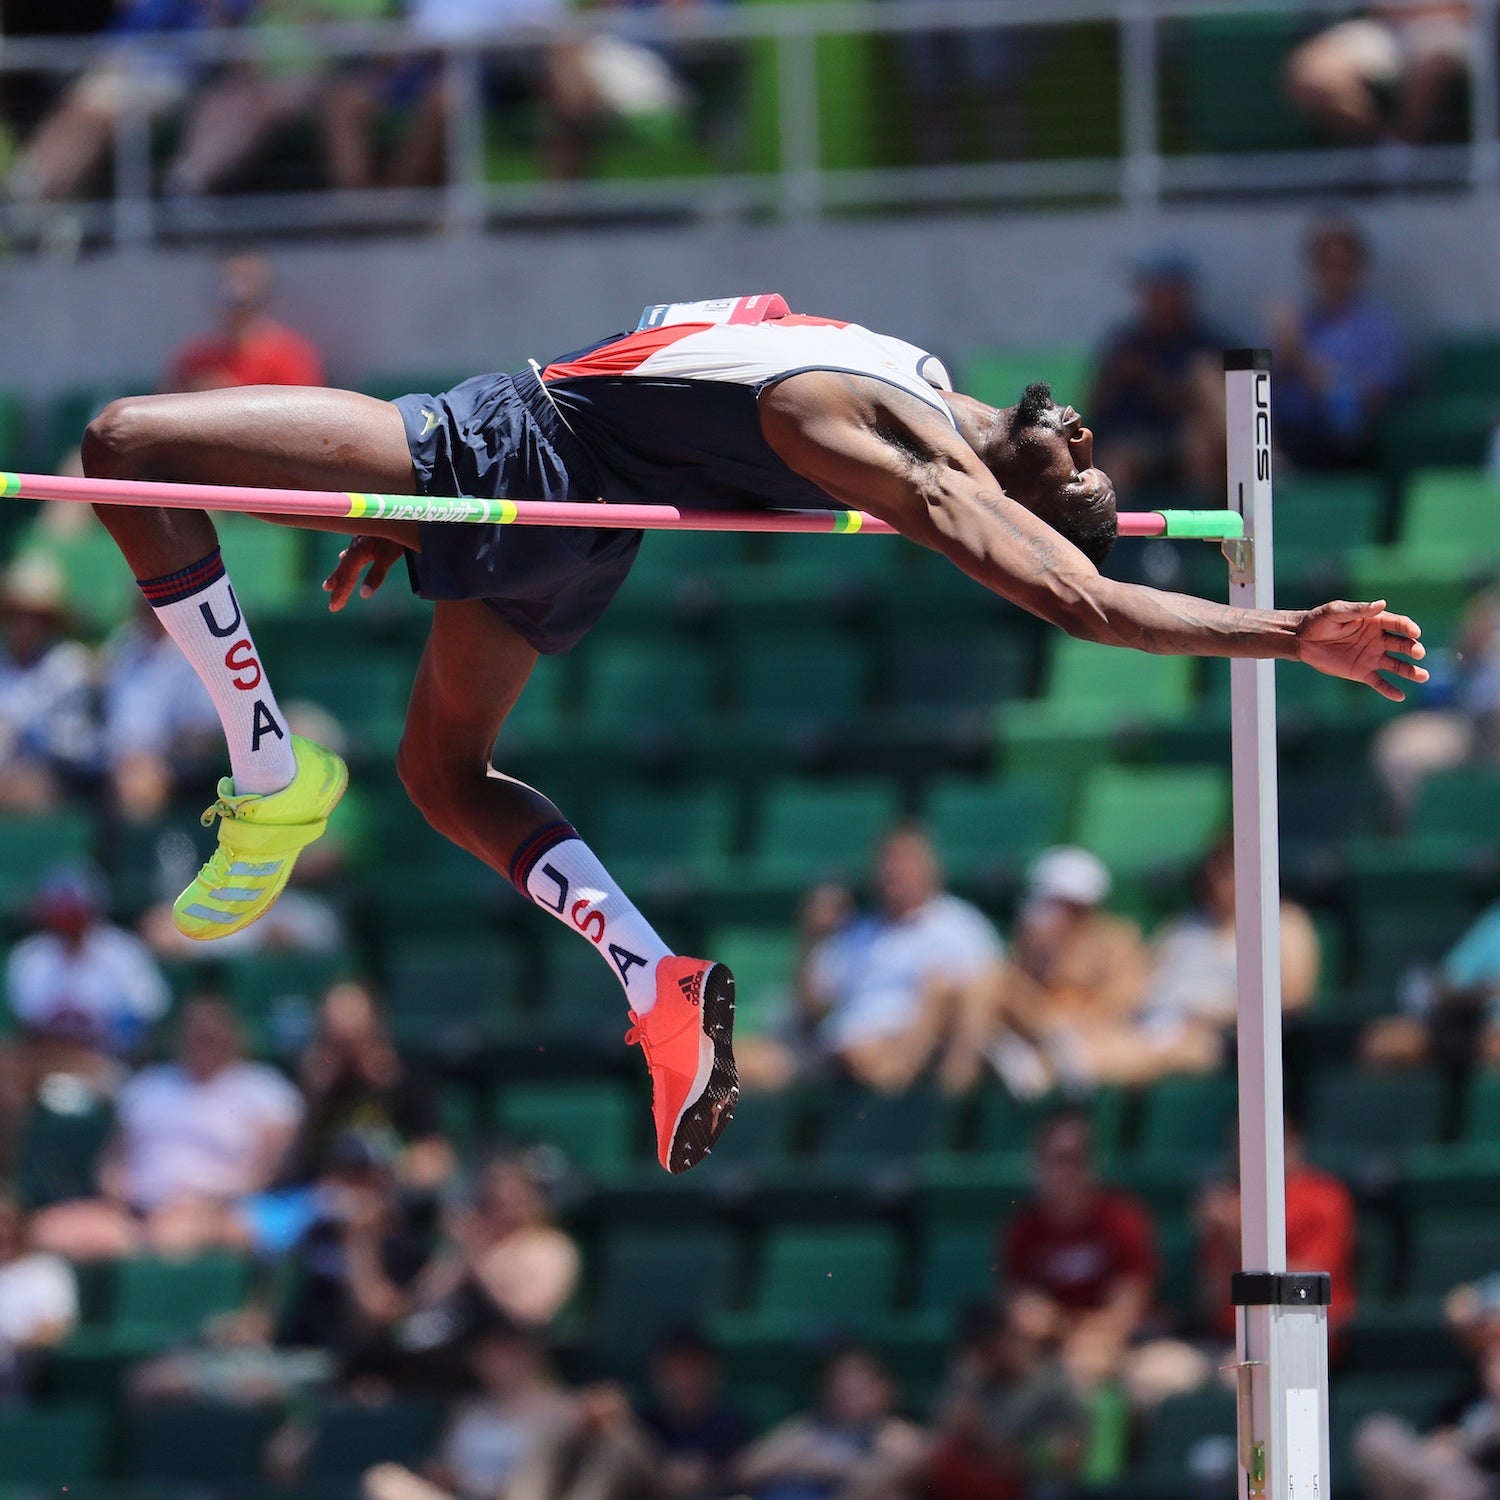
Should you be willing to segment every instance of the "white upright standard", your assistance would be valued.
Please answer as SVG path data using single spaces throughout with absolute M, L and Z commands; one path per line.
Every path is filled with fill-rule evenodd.
M 1232 1294 L 1237 1310 L 1239 1494 L 1243 1500 L 1329 1500 L 1327 1334 L 1328 1274 L 1319 1272 L 1286 1273 L 1275 662 L 1237 658 L 1230 664 L 1237 953 L 1239 1125 L 1243 1270 L 1235 1276 Z M 1230 603 L 1257 610 L 1274 608 L 1271 500 L 1271 356 L 1266 350 L 1239 350 L 1225 354 L 1229 506 L 1245 520 L 1245 540 L 1224 543 L 1231 574 Z

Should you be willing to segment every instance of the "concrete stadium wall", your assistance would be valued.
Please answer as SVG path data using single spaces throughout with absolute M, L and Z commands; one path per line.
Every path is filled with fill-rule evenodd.
M 337 379 L 515 368 L 530 355 L 542 360 L 632 323 L 647 302 L 751 291 L 781 291 L 799 308 L 855 319 L 910 338 L 954 359 L 980 347 L 1092 342 L 1127 307 L 1129 258 L 1156 247 L 1180 248 L 1200 262 L 1207 308 L 1233 337 L 1249 342 L 1262 333 L 1267 309 L 1298 291 L 1297 248 L 1312 208 L 1254 203 L 1145 211 L 1099 210 L 780 225 L 505 233 L 481 238 L 290 244 L 276 252 L 282 278 L 277 310 L 322 343 Z M 21 388 L 41 399 L 64 389 L 157 379 L 170 349 L 208 319 L 214 256 L 197 250 L 89 257 L 73 265 L 12 260 L 0 265 L 0 388 Z M 1378 287 L 1418 335 L 1433 329 L 1500 328 L 1500 200 L 1477 197 L 1434 197 L 1363 205 L 1357 212 L 1378 248 Z

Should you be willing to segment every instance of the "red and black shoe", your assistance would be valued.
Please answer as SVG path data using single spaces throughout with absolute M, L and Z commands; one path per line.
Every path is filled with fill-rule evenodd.
M 734 980 L 727 966 L 709 961 L 675 956 L 660 960 L 655 974 L 657 1002 L 644 1016 L 632 1011 L 626 1042 L 642 1046 L 652 1081 L 654 1118 L 660 1163 L 669 1173 L 684 1173 L 707 1156 L 732 1117 L 740 1093 L 731 1042 L 734 1016 Z

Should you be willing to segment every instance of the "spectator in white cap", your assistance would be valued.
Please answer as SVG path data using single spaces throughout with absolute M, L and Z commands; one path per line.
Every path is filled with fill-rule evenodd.
M 1063 845 L 1041 853 L 1029 869 L 1003 980 L 998 1022 L 1009 1029 L 990 1053 L 1003 1077 L 1022 1092 L 1036 1092 L 1048 1084 L 1087 1082 L 1087 1057 L 1091 1036 L 1135 1010 L 1147 969 L 1146 950 L 1137 924 L 1102 909 L 1111 889 L 1111 878 L 1104 864 L 1087 849 Z M 1021 1066 L 1021 1041 L 1033 1048 L 1027 1067 Z
M 86 777 L 97 753 L 98 731 L 94 713 L 92 656 L 85 646 L 67 638 L 66 586 L 60 570 L 50 558 L 34 553 L 13 561 L 0 580 L 0 810 L 45 811 L 55 807 L 69 788 Z
M 837 887 L 818 887 L 804 901 L 802 931 L 805 945 L 798 986 L 803 1014 L 821 1053 L 853 1080 L 887 1093 L 900 1093 L 934 1069 L 948 1087 L 972 1080 L 955 1076 L 956 1048 L 964 1027 L 961 1019 L 978 1009 L 992 1014 L 1004 951 L 995 927 L 976 907 L 945 891 L 937 855 L 923 830 L 904 824 L 887 835 L 878 849 L 875 867 L 876 909 L 857 914 L 848 893 Z

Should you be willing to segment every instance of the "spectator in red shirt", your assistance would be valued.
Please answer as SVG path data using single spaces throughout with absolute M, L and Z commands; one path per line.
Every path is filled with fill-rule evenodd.
M 272 319 L 266 312 L 274 282 L 270 261 L 259 253 L 241 252 L 228 256 L 221 265 L 217 290 L 219 325 L 213 333 L 188 342 L 173 357 L 169 380 L 171 390 L 194 391 L 254 385 L 318 386 L 326 383 L 324 360 L 309 339 Z
M 1043 1126 L 1035 1146 L 1035 1195 L 1010 1224 L 1000 1249 L 1009 1315 L 1021 1329 L 1051 1340 L 1073 1382 L 1084 1388 L 1094 1387 L 1118 1375 L 1128 1346 L 1150 1307 L 1157 1273 L 1152 1221 L 1146 1208 L 1127 1194 L 1100 1183 L 1093 1167 L 1093 1128 L 1087 1115 L 1070 1109 L 1053 1116 Z
M 1355 1312 L 1355 1259 L 1357 1236 L 1357 1215 L 1352 1193 L 1338 1178 L 1308 1163 L 1303 1154 L 1300 1132 L 1289 1119 L 1285 1134 L 1287 1267 L 1293 1271 L 1325 1271 L 1331 1273 L 1333 1293 L 1329 1322 L 1331 1352 L 1337 1354 L 1342 1333 Z M 1234 1309 L 1229 1300 L 1230 1275 L 1241 1267 L 1240 1232 L 1240 1197 L 1236 1171 L 1234 1178 L 1209 1185 L 1201 1196 L 1196 1209 L 1202 1300 L 1207 1331 L 1217 1338 L 1232 1341 L 1235 1333 Z M 1233 1161 L 1238 1160 L 1237 1141 L 1233 1143 Z

